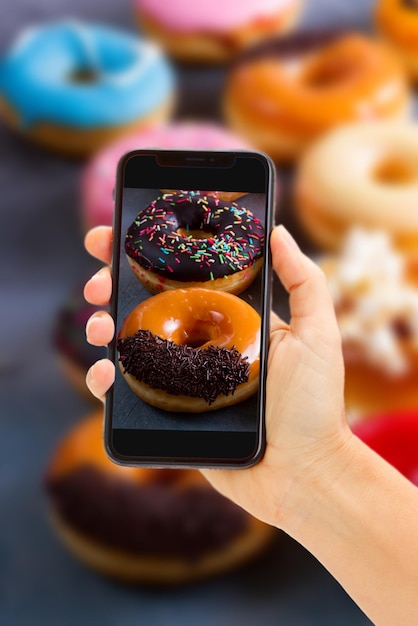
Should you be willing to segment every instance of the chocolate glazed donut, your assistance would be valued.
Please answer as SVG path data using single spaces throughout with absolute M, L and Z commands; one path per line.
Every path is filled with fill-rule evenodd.
M 236 57 L 230 65 L 230 69 L 234 69 L 239 65 L 256 61 L 270 57 L 283 59 L 299 55 L 308 53 L 322 46 L 329 44 L 346 35 L 352 32 L 353 28 L 349 28 L 337 27 L 320 28 L 302 31 L 279 37 L 275 36 L 253 45 Z
M 166 470 L 126 467 L 112 463 L 108 458 L 102 443 L 103 408 L 78 421 L 57 446 L 47 466 L 43 483 L 54 528 L 64 543 L 82 562 L 100 572 L 120 580 L 132 583 L 159 584 L 174 584 L 191 582 L 228 571 L 259 555 L 275 537 L 275 529 L 259 521 L 216 492 L 196 470 Z
M 252 281 L 261 266 L 264 246 L 264 229 L 262 223 L 248 209 L 240 207 L 234 202 L 226 203 L 215 196 L 205 195 L 198 191 L 163 194 L 141 211 L 128 229 L 125 241 L 125 251 L 132 268 L 138 278 L 152 291 L 157 291 L 184 286 L 202 286 L 238 293 Z M 237 278 L 232 276 L 249 269 L 238 279 L 247 281 L 237 286 Z M 159 284 L 149 284 L 150 275 L 154 276 Z

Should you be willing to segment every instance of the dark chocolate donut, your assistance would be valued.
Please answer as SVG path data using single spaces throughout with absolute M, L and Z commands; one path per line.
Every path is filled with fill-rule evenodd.
M 125 253 L 146 270 L 174 280 L 203 282 L 227 276 L 250 267 L 263 255 L 264 241 L 264 229 L 260 220 L 247 209 L 238 206 L 235 202 L 225 203 L 216 196 L 205 195 L 198 191 L 185 191 L 178 193 L 167 193 L 157 198 L 145 209 L 141 210 L 127 231 L 125 242 Z
M 137 483 L 108 475 L 93 465 L 81 465 L 67 475 L 56 478 L 48 476 L 45 480 L 45 487 L 54 509 L 65 522 L 88 538 L 110 548 L 117 549 L 132 555 L 149 555 L 168 558 L 177 557 L 187 561 L 197 559 L 212 551 L 225 549 L 231 541 L 248 529 L 248 517 L 238 507 L 204 484 L 192 484 L 178 487 L 176 478 L 182 474 L 172 473 L 173 478 L 164 480 L 168 471 L 162 472 L 160 480 Z
M 274 529 L 254 518 L 214 490 L 196 470 L 147 469 L 120 466 L 111 462 L 107 457 L 102 441 L 103 411 L 102 407 L 77 423 L 58 445 L 47 466 L 42 480 L 55 530 L 66 546 L 83 562 L 99 572 L 130 583 L 161 584 L 174 584 L 189 582 L 226 571 L 256 556 L 274 538 Z

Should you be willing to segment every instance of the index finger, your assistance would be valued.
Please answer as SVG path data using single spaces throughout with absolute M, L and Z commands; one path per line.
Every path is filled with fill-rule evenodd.
M 107 264 L 110 264 L 111 260 L 111 255 L 113 235 L 111 226 L 98 226 L 87 232 L 84 240 L 84 244 L 87 251 L 94 257 Z

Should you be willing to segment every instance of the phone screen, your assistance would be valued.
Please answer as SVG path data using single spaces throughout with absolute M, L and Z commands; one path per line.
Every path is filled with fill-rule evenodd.
M 253 464 L 263 454 L 266 363 L 270 306 L 270 282 L 269 235 L 272 224 L 273 190 L 273 170 L 270 161 L 263 154 L 248 152 L 149 151 L 143 150 L 126 154 L 119 163 L 116 192 L 112 270 L 114 283 L 111 307 L 117 333 L 109 351 L 116 368 L 115 382 L 106 399 L 105 439 L 109 455 L 118 463 L 161 466 L 240 467 Z

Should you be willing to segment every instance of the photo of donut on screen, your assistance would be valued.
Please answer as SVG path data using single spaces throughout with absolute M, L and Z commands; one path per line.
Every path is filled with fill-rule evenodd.
M 120 245 L 116 357 L 117 362 L 114 398 L 113 428 L 252 431 L 256 428 L 257 396 L 259 376 L 262 293 L 261 273 L 265 248 L 265 226 L 266 194 L 191 190 L 124 188 Z

